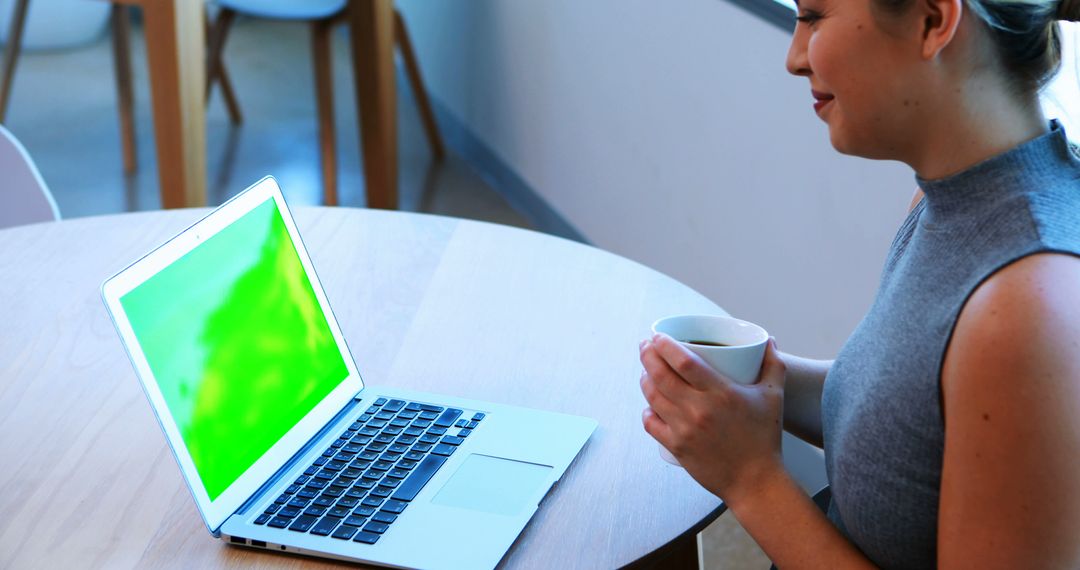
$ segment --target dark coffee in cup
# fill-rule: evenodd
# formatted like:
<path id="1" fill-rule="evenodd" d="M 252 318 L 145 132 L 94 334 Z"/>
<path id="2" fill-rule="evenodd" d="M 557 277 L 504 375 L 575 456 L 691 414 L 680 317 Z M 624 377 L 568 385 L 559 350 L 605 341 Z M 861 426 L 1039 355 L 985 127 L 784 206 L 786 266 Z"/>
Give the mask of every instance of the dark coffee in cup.
<path id="1" fill-rule="evenodd" d="M 702 346 L 715 347 L 727 347 L 733 345 L 716 342 L 701 340 L 683 340 L 682 342 L 694 345 Z"/>

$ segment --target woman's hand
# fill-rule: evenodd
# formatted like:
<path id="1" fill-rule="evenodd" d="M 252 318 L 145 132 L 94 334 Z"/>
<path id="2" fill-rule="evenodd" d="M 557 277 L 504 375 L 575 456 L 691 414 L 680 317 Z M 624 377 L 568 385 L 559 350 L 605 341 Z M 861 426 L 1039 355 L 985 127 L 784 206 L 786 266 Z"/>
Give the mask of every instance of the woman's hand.
<path id="1" fill-rule="evenodd" d="M 668 336 L 660 334 L 640 343 L 640 359 L 645 369 L 639 383 L 649 405 L 643 412 L 643 423 L 646 431 L 675 456 L 692 477 L 708 490 L 729 503 L 741 496 L 753 492 L 757 485 L 784 469 L 781 452 L 783 393 L 786 371 L 776 349 L 775 341 L 770 339 L 758 379 L 752 386 L 738 384 L 719 374 L 696 355 Z"/>

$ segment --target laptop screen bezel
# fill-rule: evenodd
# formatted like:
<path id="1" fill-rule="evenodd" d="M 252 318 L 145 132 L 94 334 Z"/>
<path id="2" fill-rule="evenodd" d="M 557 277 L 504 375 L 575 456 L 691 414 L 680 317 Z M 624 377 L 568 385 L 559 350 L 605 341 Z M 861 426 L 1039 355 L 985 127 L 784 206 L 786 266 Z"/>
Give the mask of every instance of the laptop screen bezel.
<path id="1" fill-rule="evenodd" d="M 103 283 L 102 296 L 154 411 L 207 527 L 213 533 L 283 465 L 326 425 L 363 387 L 362 380 L 279 187 L 273 177 L 266 177 L 224 204 L 193 225 Z M 348 372 L 347 377 L 216 498 L 211 500 L 151 369 L 120 300 L 125 295 L 269 199 L 274 200 L 323 313 Z M 233 445 L 237 443 L 224 441 L 221 445 Z"/>

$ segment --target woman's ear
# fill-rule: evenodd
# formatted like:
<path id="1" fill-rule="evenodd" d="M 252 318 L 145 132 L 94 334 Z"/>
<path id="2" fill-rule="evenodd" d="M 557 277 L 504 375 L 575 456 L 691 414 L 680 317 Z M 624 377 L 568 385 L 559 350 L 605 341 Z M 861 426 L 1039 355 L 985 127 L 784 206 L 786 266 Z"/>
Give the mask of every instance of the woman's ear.
<path id="1" fill-rule="evenodd" d="M 928 60 L 936 58 L 945 47 L 949 45 L 955 36 L 960 25 L 964 10 L 964 0 L 918 0 L 919 9 L 922 20 L 922 47 L 921 54 L 923 58 Z"/>

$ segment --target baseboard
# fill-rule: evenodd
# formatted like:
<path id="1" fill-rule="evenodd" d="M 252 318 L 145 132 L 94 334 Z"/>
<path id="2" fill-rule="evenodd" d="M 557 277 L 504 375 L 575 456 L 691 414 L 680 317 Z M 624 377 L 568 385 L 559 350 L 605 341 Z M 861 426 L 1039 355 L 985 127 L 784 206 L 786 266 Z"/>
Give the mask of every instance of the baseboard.
<path id="1" fill-rule="evenodd" d="M 432 103 L 445 143 L 459 156 L 490 186 L 516 210 L 529 220 L 537 230 L 560 237 L 587 244 L 588 240 L 552 207 L 461 120 L 440 101 L 432 96 Z"/>

